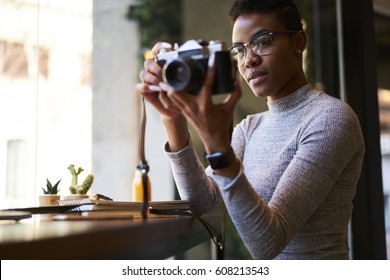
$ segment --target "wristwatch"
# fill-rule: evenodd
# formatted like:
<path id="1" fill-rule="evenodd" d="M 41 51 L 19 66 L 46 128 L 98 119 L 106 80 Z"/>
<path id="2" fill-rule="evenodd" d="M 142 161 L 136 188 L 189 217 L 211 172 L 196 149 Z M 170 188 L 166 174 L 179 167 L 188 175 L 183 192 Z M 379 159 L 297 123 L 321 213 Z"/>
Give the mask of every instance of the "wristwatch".
<path id="1" fill-rule="evenodd" d="M 226 168 L 227 167 L 232 163 L 235 157 L 234 151 L 231 148 L 227 153 L 221 152 L 217 152 L 210 154 L 205 154 L 205 158 L 208 163 L 213 170 Z"/>

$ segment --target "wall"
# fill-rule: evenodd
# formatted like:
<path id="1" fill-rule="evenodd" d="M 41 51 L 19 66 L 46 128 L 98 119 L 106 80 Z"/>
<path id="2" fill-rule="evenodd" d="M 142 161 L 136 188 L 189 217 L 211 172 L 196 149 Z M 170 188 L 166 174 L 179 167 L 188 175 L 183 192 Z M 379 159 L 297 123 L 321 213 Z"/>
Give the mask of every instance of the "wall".
<path id="1" fill-rule="evenodd" d="M 138 31 L 137 24 L 124 19 L 129 5 L 135 2 L 131 0 L 110 1 L 93 0 L 93 20 L 94 24 L 93 39 L 93 133 L 92 166 L 97 179 L 94 185 L 94 191 L 102 193 L 118 200 L 131 200 L 131 186 L 136 166 L 139 162 L 138 153 L 138 148 L 140 124 L 140 100 L 134 88 L 138 80 L 139 67 L 138 62 Z M 166 140 L 158 115 L 148 106 L 147 111 L 146 156 L 150 166 L 150 177 L 152 184 L 152 199 L 157 200 L 172 199 L 174 191 L 169 164 L 163 152 L 163 145 Z"/>

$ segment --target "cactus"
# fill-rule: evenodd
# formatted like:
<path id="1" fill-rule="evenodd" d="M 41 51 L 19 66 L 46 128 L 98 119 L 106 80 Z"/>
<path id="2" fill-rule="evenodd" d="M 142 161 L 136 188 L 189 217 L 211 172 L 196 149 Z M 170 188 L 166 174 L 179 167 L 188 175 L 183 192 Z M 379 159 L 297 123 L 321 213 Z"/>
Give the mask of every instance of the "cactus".
<path id="1" fill-rule="evenodd" d="M 83 183 L 77 187 L 77 193 L 80 194 L 86 194 L 88 192 L 92 185 L 94 180 L 94 175 L 91 173 L 87 175 Z"/>
<path id="2" fill-rule="evenodd" d="M 70 170 L 72 177 L 71 185 L 70 185 L 69 189 L 72 194 L 87 194 L 93 183 L 94 179 L 94 175 L 91 173 L 87 175 L 84 181 L 80 186 L 78 183 L 78 176 L 84 169 L 80 167 L 79 167 L 77 171 L 76 170 L 73 164 L 72 164 L 67 168 Z"/>
<path id="3" fill-rule="evenodd" d="M 71 187 L 72 186 L 76 186 L 78 182 L 78 176 L 83 170 L 84 172 L 84 169 L 80 167 L 79 167 L 77 171 L 76 170 L 73 164 L 71 164 L 68 168 L 70 171 L 72 175 Z"/>
<path id="4" fill-rule="evenodd" d="M 44 194 L 58 194 L 59 191 L 58 186 L 61 180 L 61 179 L 53 186 L 49 180 L 47 179 L 46 178 L 47 182 L 46 185 L 46 189 L 42 188 Z"/>

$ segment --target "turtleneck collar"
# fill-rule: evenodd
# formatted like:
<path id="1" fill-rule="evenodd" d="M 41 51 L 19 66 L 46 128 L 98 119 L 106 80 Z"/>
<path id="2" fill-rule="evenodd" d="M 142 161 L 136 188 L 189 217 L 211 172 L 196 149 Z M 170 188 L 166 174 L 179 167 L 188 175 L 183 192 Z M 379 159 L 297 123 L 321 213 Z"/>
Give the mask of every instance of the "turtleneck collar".
<path id="1" fill-rule="evenodd" d="M 302 107 L 308 103 L 314 98 L 321 92 L 316 90 L 309 84 L 307 84 L 296 91 L 284 97 L 275 100 L 269 101 L 267 103 L 270 113 L 280 113 L 296 109 Z M 311 94 L 317 92 L 318 94 Z"/>

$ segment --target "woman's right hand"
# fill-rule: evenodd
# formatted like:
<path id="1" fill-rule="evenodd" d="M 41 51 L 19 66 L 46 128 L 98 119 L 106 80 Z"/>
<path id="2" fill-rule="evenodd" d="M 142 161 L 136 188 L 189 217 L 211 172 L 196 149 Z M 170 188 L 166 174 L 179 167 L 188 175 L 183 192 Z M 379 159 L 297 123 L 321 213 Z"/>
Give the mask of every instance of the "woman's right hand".
<path id="1" fill-rule="evenodd" d="M 181 113 L 173 104 L 167 95 L 167 92 L 161 89 L 158 85 L 163 82 L 162 77 L 162 69 L 160 65 L 153 59 L 147 59 L 144 63 L 144 69 L 140 73 L 140 78 L 142 82 L 136 85 L 136 89 L 138 93 L 142 96 L 161 114 L 163 119 L 174 119 L 178 117 L 180 118 Z M 155 58 L 161 49 L 172 49 L 172 46 L 170 44 L 163 42 L 159 42 L 153 47 L 152 51 Z"/>

